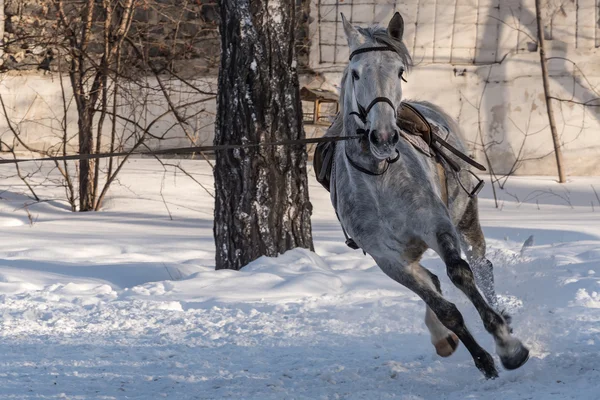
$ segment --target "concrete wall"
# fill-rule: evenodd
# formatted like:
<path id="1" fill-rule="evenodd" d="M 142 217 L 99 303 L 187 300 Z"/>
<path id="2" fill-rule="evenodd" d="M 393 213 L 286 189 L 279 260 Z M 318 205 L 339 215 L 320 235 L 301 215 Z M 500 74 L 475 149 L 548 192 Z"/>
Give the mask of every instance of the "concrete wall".
<path id="1" fill-rule="evenodd" d="M 59 74 L 42 74 L 32 71 L 13 71 L 0 75 L 0 94 L 4 102 L 10 122 L 25 144 L 37 150 L 54 150 L 61 149 L 64 132 L 62 119 L 66 116 L 68 138 L 67 151 L 77 151 L 77 114 L 68 83 L 68 78 L 64 77 L 65 101 L 64 103 Z M 144 83 L 149 89 L 143 90 L 137 85 L 131 85 L 128 90 L 121 88 L 123 95 L 119 97 L 117 128 L 118 145 L 127 150 L 140 136 L 144 128 L 150 126 L 151 122 L 168 110 L 168 105 L 160 91 L 154 78 L 148 78 Z M 216 112 L 216 104 L 214 99 L 180 109 L 181 116 L 185 118 L 199 113 L 197 117 L 189 119 L 187 129 L 198 145 L 211 143 L 214 132 L 214 116 Z M 165 138 L 160 140 L 149 137 L 145 143 L 153 149 L 188 146 L 192 143 L 171 113 L 152 123 L 149 133 L 154 136 Z M 214 97 L 199 94 L 179 81 L 164 81 L 173 102 L 175 106 Z M 26 152 L 25 146 L 16 141 L 3 113 L 0 112 L 0 139 L 7 144 L 15 143 L 17 151 Z M 216 78 L 189 81 L 199 88 L 208 92 L 216 91 Z M 103 150 L 108 150 L 111 131 L 111 119 L 107 116 L 103 131 Z M 136 124 L 126 121 L 125 118 L 135 120 Z"/>

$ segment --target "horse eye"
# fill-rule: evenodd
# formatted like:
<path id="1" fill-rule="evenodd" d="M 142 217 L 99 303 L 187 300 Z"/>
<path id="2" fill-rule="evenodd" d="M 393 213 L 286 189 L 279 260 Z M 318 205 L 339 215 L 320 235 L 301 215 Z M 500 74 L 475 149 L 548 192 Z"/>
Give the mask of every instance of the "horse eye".
<path id="1" fill-rule="evenodd" d="M 398 78 L 401 79 L 403 80 L 401 81 L 407 82 L 405 78 L 403 77 L 403 73 L 405 72 L 404 68 L 400 68 L 398 75 Z"/>
<path id="2" fill-rule="evenodd" d="M 358 73 L 354 70 L 352 70 L 352 76 L 354 80 L 359 80 L 359 77 Z"/>

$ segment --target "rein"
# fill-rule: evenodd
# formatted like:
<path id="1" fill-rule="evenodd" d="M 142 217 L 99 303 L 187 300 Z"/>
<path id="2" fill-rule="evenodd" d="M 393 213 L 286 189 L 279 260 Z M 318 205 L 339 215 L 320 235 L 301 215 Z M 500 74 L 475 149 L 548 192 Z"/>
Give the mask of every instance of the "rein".
<path id="1" fill-rule="evenodd" d="M 246 149 L 263 147 L 278 146 L 304 145 L 318 143 L 332 142 L 361 139 L 361 136 L 329 136 L 327 137 L 298 139 L 294 140 L 284 140 L 273 142 L 266 142 L 243 144 L 217 145 L 209 146 L 199 146 L 143 151 L 136 151 L 134 150 L 122 152 L 101 153 L 68 155 L 51 157 L 33 158 L 0 159 L 0 164 L 16 164 L 26 162 L 59 161 L 80 160 L 91 160 L 115 157 L 128 157 L 134 155 L 144 155 L 148 156 L 165 155 L 178 155 L 208 152 L 214 153 L 218 151 L 222 151 L 238 149 Z"/>
<path id="2" fill-rule="evenodd" d="M 345 154 L 351 166 L 355 168 L 357 170 L 368 175 L 374 176 L 378 176 L 382 175 L 388 171 L 390 164 L 392 164 L 399 160 L 400 154 L 398 150 L 396 150 L 396 155 L 397 156 L 392 159 L 388 159 L 384 161 L 386 161 L 386 165 L 385 169 L 381 172 L 373 172 L 359 165 L 350 158 L 345 149 Z"/>

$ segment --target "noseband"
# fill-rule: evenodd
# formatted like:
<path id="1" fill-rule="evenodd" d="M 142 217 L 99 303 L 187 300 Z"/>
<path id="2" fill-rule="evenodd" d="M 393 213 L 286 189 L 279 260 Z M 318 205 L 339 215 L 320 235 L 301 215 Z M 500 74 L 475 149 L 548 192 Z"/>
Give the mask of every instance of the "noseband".
<path id="1" fill-rule="evenodd" d="M 397 109 L 389 98 L 385 97 L 375 97 L 366 108 L 361 105 L 356 96 L 355 84 L 355 80 L 353 76 L 351 76 L 353 89 L 353 95 L 357 105 L 358 111 L 353 111 L 348 114 L 351 115 L 356 115 L 365 126 L 366 126 L 368 114 L 377 103 L 387 103 L 396 112 Z M 389 168 L 389 164 L 395 163 L 399 159 L 400 155 L 396 148 L 396 156 L 385 160 L 387 164 L 384 170 L 380 173 L 373 172 L 360 166 L 350 159 L 350 158 L 346 152 L 346 156 L 352 166 L 361 172 L 374 176 L 383 175 Z M 377 46 L 373 47 L 357 49 L 350 54 L 349 60 L 351 61 L 353 57 L 359 54 L 370 52 L 389 51 L 396 52 L 392 47 L 386 46 Z M 361 128 L 357 128 L 356 131 L 357 135 L 362 135 L 368 138 L 370 131 L 369 129 Z"/>

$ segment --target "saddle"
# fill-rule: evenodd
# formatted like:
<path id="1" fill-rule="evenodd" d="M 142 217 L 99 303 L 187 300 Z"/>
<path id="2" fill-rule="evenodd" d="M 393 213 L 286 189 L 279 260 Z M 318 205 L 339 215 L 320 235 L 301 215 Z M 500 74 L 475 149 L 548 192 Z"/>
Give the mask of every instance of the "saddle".
<path id="1" fill-rule="evenodd" d="M 411 143 L 416 149 L 429 156 L 431 156 L 432 135 L 432 129 L 434 129 L 420 112 L 408 103 L 402 102 L 397 113 L 397 118 L 396 123 L 403 137 Z"/>

